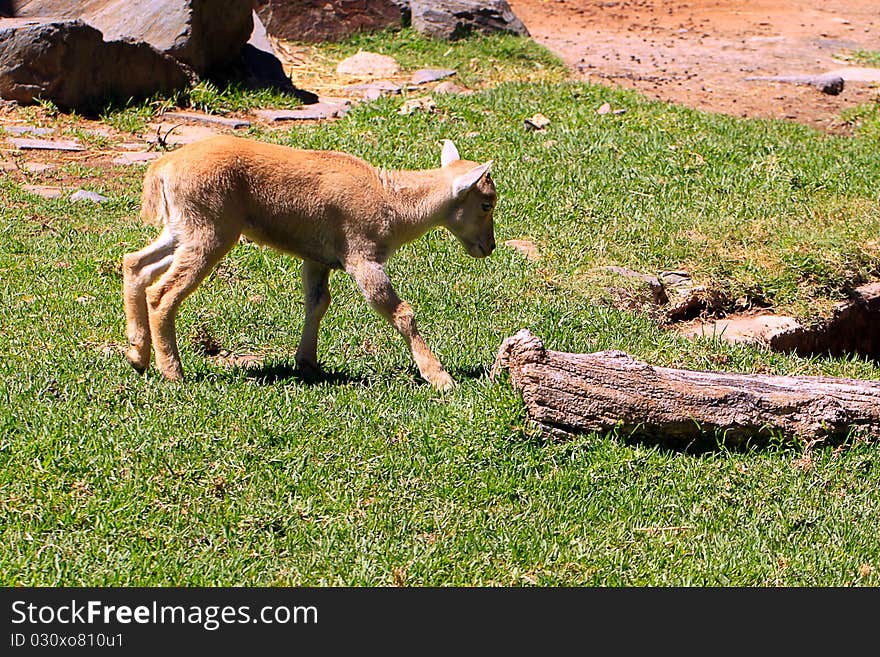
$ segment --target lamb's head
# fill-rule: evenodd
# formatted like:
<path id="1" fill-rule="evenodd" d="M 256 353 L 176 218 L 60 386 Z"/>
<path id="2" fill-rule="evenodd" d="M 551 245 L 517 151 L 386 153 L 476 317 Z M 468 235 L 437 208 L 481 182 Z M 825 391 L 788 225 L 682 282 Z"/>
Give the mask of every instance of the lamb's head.
<path id="1" fill-rule="evenodd" d="M 481 164 L 461 159 L 455 145 L 449 140 L 445 140 L 441 158 L 442 166 L 451 187 L 452 203 L 444 224 L 460 241 L 471 256 L 481 258 L 490 255 L 495 247 L 493 213 L 496 202 L 496 189 L 489 172 L 492 161 Z"/>

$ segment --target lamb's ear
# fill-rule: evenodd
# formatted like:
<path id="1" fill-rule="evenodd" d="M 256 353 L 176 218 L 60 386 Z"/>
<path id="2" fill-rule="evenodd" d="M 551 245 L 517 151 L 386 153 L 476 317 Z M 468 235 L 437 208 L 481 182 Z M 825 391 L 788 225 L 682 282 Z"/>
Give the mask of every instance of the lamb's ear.
<path id="1" fill-rule="evenodd" d="M 467 172 L 456 177 L 453 181 L 453 197 L 458 198 L 470 191 L 473 187 L 489 170 L 492 164 L 491 160 L 474 168 Z"/>
<path id="2" fill-rule="evenodd" d="M 444 140 L 441 157 L 441 165 L 445 167 L 454 162 L 460 159 L 460 157 L 456 147 L 451 140 Z"/>

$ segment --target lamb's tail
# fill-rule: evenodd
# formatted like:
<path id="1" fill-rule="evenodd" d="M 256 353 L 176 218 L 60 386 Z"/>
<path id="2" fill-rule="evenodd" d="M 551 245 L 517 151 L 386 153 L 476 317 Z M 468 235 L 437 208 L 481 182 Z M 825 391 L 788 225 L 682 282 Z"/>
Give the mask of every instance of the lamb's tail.
<path id="1" fill-rule="evenodd" d="M 166 222 L 168 213 L 168 206 L 164 191 L 163 179 L 159 169 L 151 164 L 146 173 L 143 185 L 140 216 L 145 223 L 159 226 L 163 226 Z"/>

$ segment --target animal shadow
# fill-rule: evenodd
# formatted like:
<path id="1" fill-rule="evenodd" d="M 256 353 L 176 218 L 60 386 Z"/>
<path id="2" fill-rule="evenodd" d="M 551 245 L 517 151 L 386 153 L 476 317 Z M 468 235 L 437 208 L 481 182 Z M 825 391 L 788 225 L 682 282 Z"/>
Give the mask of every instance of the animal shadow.
<path id="1" fill-rule="evenodd" d="M 370 385 L 370 379 L 362 376 L 353 375 L 340 371 L 323 368 L 315 372 L 305 372 L 296 368 L 295 363 L 286 360 L 282 360 L 244 368 L 238 368 L 244 371 L 247 378 L 263 385 L 269 385 L 285 381 L 292 380 L 308 385 L 324 384 L 337 385 L 353 384 Z"/>

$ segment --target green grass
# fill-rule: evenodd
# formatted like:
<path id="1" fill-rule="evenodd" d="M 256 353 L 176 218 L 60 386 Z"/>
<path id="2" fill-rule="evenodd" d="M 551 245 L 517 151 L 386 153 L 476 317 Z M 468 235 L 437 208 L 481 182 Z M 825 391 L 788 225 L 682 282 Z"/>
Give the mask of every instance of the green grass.
<path id="1" fill-rule="evenodd" d="M 564 64 L 550 52 L 533 41 L 507 34 L 479 35 L 451 44 L 445 40 L 426 37 L 411 29 L 403 29 L 361 34 L 341 42 L 320 44 L 320 50 L 326 57 L 340 60 L 362 50 L 393 56 L 405 71 L 426 67 L 438 67 L 454 69 L 466 85 L 476 85 L 483 81 L 484 77 L 518 79 L 538 74 L 563 79 L 567 74 Z"/>
<path id="2" fill-rule="evenodd" d="M 88 186 L 112 198 L 100 206 L 31 197 L 10 180 L 0 181 L 0 578 L 4 585 L 386 585 L 879 585 L 880 460 L 874 440 L 811 447 L 783 440 L 736 451 L 722 445 L 674 450 L 617 435 L 585 437 L 550 445 L 538 439 L 505 375 L 493 383 L 487 373 L 503 338 L 526 326 L 550 348 L 571 351 L 619 348 L 651 363 L 695 368 L 879 378 L 880 366 L 864 359 L 802 358 L 713 342 L 687 342 L 639 314 L 616 310 L 604 302 L 595 267 L 613 263 L 645 271 L 687 267 L 701 283 L 804 313 L 820 313 L 848 288 L 880 272 L 880 163 L 876 136 L 830 137 L 800 126 L 708 115 L 644 100 L 635 94 L 575 83 L 505 84 L 470 97 L 437 97 L 438 112 L 398 116 L 399 98 L 357 106 L 342 121 L 279 132 L 251 130 L 251 136 L 297 146 L 346 150 L 384 167 L 436 167 L 442 138 L 452 138 L 469 160 L 495 159 L 497 240 L 531 237 L 544 256 L 536 263 L 503 246 L 488 260 L 472 261 L 448 233 L 434 232 L 402 250 L 387 268 L 401 295 L 413 304 L 423 334 L 460 385 L 448 395 L 437 394 L 420 380 L 400 338 L 368 309 L 351 280 L 338 272 L 330 279 L 334 301 L 322 326 L 318 355 L 332 376 L 311 385 L 290 375 L 303 313 L 298 261 L 251 244 L 240 244 L 184 305 L 177 325 L 188 381 L 175 385 L 131 370 L 118 350 L 124 340 L 119 262 L 156 235 L 137 221 L 141 171 L 118 168 L 91 179 Z M 234 353 L 263 355 L 265 364 L 251 371 L 223 366 L 199 352 L 206 337 Z M 522 120 L 539 110 L 553 121 L 545 133 L 526 132 Z M 626 114 L 596 115 L 605 100 Z"/>
<path id="3" fill-rule="evenodd" d="M 858 49 L 849 52 L 845 55 L 845 59 L 850 62 L 857 65 L 865 66 L 880 67 L 880 51 L 870 50 Z"/>
<path id="4" fill-rule="evenodd" d="M 308 53 L 309 65 L 294 68 L 293 82 L 308 89 L 326 84 L 327 80 L 337 77 L 334 69 L 340 61 L 362 50 L 392 56 L 400 65 L 403 77 L 419 68 L 447 68 L 457 70 L 455 80 L 460 84 L 473 89 L 480 89 L 506 81 L 559 82 L 570 76 L 563 63 L 545 48 L 530 40 L 507 34 L 475 35 L 467 39 L 449 42 L 424 36 L 410 28 L 385 30 L 377 33 L 364 33 L 340 42 L 327 42 L 310 46 L 298 45 Z"/>
<path id="5" fill-rule="evenodd" d="M 222 88 L 209 81 L 202 81 L 170 97 L 156 97 L 147 101 L 110 104 L 101 113 L 101 120 L 119 131 L 135 133 L 144 131 L 147 124 L 163 111 L 178 107 L 201 111 L 211 114 L 227 114 L 244 112 L 256 108 L 295 108 L 301 106 L 301 101 L 292 95 L 269 89 L 249 90 L 240 85 L 234 84 Z"/>

